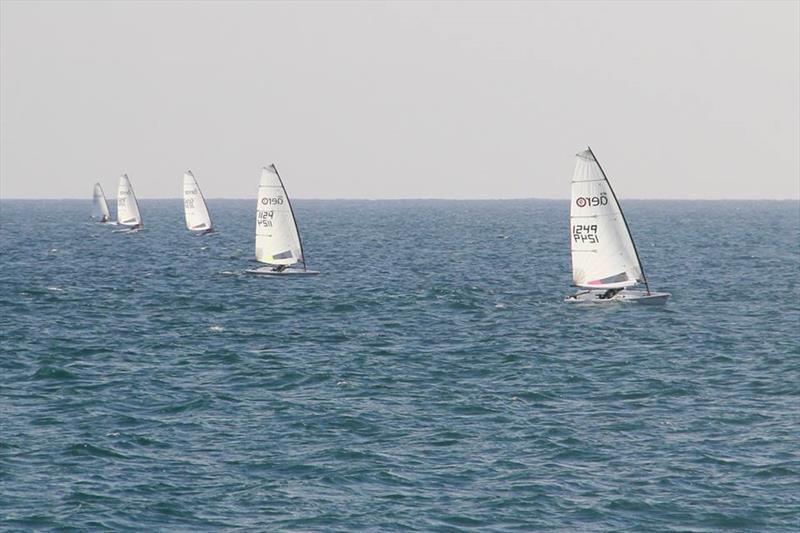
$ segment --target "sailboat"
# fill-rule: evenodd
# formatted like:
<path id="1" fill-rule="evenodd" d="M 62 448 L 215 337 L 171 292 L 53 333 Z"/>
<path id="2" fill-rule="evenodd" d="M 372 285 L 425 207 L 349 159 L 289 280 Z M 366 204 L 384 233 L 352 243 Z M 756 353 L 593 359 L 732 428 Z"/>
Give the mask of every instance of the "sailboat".
<path id="1" fill-rule="evenodd" d="M 583 290 L 567 297 L 565 301 L 573 303 L 595 303 L 620 302 L 664 303 L 671 294 L 651 291 L 628 225 L 609 181 L 591 149 L 576 154 L 577 159 L 572 181 L 570 217 L 571 231 L 570 235 L 573 279 L 573 285 Z M 644 283 L 645 290 L 632 288 Z"/>
<path id="2" fill-rule="evenodd" d="M 136 198 L 129 179 L 127 175 L 123 174 L 120 178 L 118 187 L 117 206 L 117 212 L 118 224 L 126 227 L 125 232 L 136 231 L 144 226 L 143 224 Z"/>
<path id="3" fill-rule="evenodd" d="M 213 231 L 212 221 L 204 198 L 199 186 L 194 176 L 190 170 L 187 170 L 183 177 L 183 192 L 186 228 L 199 235 L 209 233 Z"/>
<path id="4" fill-rule="evenodd" d="M 111 222 L 109 209 L 105 195 L 100 183 L 95 183 L 93 191 L 93 197 L 92 218 L 101 223 L 107 223 Z"/>
<path id="5" fill-rule="evenodd" d="M 276 276 L 293 276 L 316 275 L 320 272 L 307 269 L 301 239 L 288 195 L 275 165 L 273 164 L 268 167 L 263 167 L 259 185 L 256 218 L 256 235 L 255 239 L 256 261 L 267 264 L 267 266 L 245 271 L 246 273 Z"/>

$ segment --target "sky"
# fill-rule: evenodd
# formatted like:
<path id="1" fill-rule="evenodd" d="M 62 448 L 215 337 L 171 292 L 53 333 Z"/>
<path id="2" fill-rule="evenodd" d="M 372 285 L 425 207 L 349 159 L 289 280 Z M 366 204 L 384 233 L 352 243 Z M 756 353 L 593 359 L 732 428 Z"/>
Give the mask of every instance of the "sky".
<path id="1" fill-rule="evenodd" d="M 275 162 L 292 198 L 568 198 L 575 153 L 591 145 L 620 198 L 685 199 L 800 199 L 800 2 L 223 2 L 21 2 L 2 0 L 0 10 L 0 198 L 89 198 L 97 180 L 113 198 L 119 176 L 127 172 L 139 198 L 179 198 L 183 171 L 191 168 L 207 198 L 254 198 L 261 167 Z"/>

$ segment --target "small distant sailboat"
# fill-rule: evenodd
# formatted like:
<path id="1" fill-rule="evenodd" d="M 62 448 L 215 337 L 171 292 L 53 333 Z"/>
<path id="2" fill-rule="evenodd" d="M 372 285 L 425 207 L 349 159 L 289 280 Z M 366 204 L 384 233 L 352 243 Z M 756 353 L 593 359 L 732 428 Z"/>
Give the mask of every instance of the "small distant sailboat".
<path id="1" fill-rule="evenodd" d="M 119 183 L 117 201 L 117 212 L 118 224 L 126 227 L 123 231 L 129 232 L 138 230 L 143 227 L 143 224 L 136 198 L 129 179 L 127 175 L 123 174 L 120 178 Z"/>
<path id="2" fill-rule="evenodd" d="M 320 272 L 307 269 L 301 239 L 289 198 L 276 168 L 274 164 L 262 169 L 259 187 L 256 220 L 256 260 L 268 266 L 244 271 L 247 273 L 274 276 L 292 276 L 315 275 Z"/>
<path id="3" fill-rule="evenodd" d="M 107 223 L 111 222 L 110 217 L 110 213 L 105 195 L 100 183 L 95 183 L 93 191 L 93 197 L 92 218 L 101 223 Z"/>
<path id="4" fill-rule="evenodd" d="M 572 183 L 570 218 L 571 226 L 571 250 L 573 277 L 573 285 L 583 290 L 567 297 L 565 301 L 573 303 L 603 303 L 616 301 L 650 303 L 664 303 L 671 294 L 651 292 L 627 223 L 610 183 L 591 149 L 578 153 Z M 637 290 L 630 288 L 644 282 L 645 290 Z"/>
<path id="5" fill-rule="evenodd" d="M 203 195 L 197 182 L 191 171 L 187 170 L 183 177 L 183 193 L 186 225 L 187 229 L 199 235 L 209 233 L 213 231 L 213 227 L 210 215 L 205 201 Z"/>

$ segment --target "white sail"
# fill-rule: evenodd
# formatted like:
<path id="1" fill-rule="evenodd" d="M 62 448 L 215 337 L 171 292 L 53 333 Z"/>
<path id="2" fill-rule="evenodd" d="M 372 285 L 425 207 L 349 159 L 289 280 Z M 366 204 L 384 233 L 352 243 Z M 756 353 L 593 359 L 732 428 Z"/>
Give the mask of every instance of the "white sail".
<path id="1" fill-rule="evenodd" d="M 256 225 L 256 261 L 275 265 L 291 265 L 297 263 L 304 263 L 302 248 L 299 235 L 290 202 L 275 165 L 262 168 L 258 194 Z"/>
<path id="2" fill-rule="evenodd" d="M 212 229 L 212 221 L 204 198 L 197 182 L 191 171 L 187 170 L 183 177 L 183 192 L 186 228 L 192 231 L 204 232 Z"/>
<path id="3" fill-rule="evenodd" d="M 96 183 L 94 186 L 93 195 L 93 199 L 92 218 L 99 220 L 101 222 L 106 222 L 110 221 L 110 214 L 106 198 L 103 190 L 100 184 Z"/>
<path id="4" fill-rule="evenodd" d="M 117 216 L 119 225 L 132 226 L 142 226 L 142 222 L 137 201 L 135 196 L 128 176 L 125 174 L 120 177 L 118 190 L 117 203 Z"/>
<path id="5" fill-rule="evenodd" d="M 644 281 L 642 269 L 630 234 L 616 198 L 608 181 L 591 150 L 588 149 L 578 154 L 572 182 L 571 205 L 570 213 L 571 231 L 570 235 L 573 277 L 573 284 L 578 287 L 594 289 L 604 289 L 628 287 Z"/>

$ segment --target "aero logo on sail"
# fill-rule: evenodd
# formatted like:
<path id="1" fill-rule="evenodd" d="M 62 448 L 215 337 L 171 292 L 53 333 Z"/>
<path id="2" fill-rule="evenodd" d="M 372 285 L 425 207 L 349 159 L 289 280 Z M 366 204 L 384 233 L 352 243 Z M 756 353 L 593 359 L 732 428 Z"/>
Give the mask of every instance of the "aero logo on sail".
<path id="1" fill-rule="evenodd" d="M 607 205 L 608 201 L 607 194 L 604 192 L 598 196 L 588 197 L 578 197 L 576 200 L 576 205 L 579 207 Z"/>

